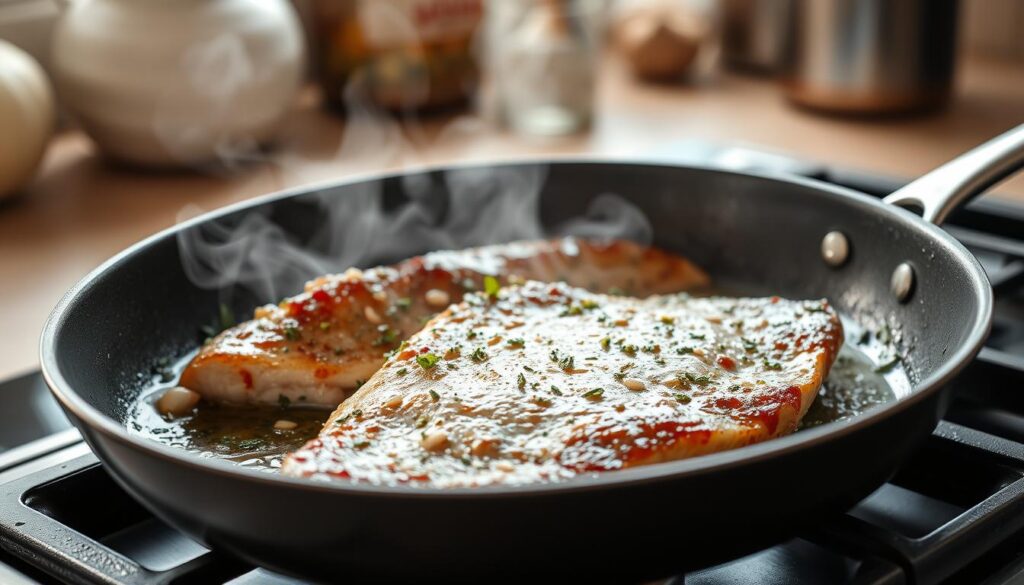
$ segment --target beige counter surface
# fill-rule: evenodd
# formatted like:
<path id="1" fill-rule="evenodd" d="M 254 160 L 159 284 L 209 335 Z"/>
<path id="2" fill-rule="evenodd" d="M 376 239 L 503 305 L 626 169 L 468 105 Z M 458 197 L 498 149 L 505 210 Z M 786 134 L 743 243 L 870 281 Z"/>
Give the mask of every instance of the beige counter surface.
<path id="1" fill-rule="evenodd" d="M 121 249 L 192 214 L 281 189 L 380 169 L 440 162 L 583 153 L 605 156 L 639 156 L 675 142 L 694 139 L 754 145 L 819 161 L 903 177 L 918 175 L 1024 120 L 1024 67 L 1008 64 L 972 62 L 962 70 L 957 98 L 949 108 L 935 115 L 897 120 L 860 120 L 824 117 L 794 109 L 784 102 L 776 85 L 763 79 L 726 75 L 704 88 L 637 85 L 617 64 L 609 63 L 602 78 L 594 129 L 585 135 L 548 142 L 512 137 L 473 117 L 426 121 L 415 129 L 350 123 L 318 109 L 313 92 L 303 96 L 282 134 L 279 146 L 262 157 L 212 172 L 154 173 L 120 168 L 104 162 L 84 135 L 70 130 L 55 138 L 38 177 L 23 198 L 0 205 L 0 379 L 37 367 L 38 334 L 47 315 L 63 293 L 91 269 Z M 1024 202 L 1024 176 L 1017 176 L 999 188 L 1000 195 Z"/>

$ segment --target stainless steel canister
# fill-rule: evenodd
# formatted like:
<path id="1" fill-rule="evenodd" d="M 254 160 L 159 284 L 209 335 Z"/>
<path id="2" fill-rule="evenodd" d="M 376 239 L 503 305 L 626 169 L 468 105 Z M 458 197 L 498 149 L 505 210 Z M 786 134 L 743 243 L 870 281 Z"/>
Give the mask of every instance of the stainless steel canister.
<path id="1" fill-rule="evenodd" d="M 793 15 L 793 32 L 786 52 L 785 83 L 787 96 L 797 104 L 817 109 L 845 113 L 894 113 L 926 109 L 943 105 L 951 94 L 955 69 L 957 0 L 796 0 Z"/>

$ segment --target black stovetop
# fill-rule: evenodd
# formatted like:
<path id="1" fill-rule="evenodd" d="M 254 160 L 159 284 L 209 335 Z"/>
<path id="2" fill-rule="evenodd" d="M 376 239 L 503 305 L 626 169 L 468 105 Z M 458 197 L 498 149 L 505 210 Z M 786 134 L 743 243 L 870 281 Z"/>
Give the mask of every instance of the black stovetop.
<path id="1" fill-rule="evenodd" d="M 823 520 L 818 528 L 792 540 L 735 561 L 669 580 L 681 584 L 757 583 L 891 584 L 983 583 L 990 585 L 1024 582 L 1024 207 L 981 199 L 955 215 L 946 228 L 980 258 L 997 293 L 993 332 L 980 356 L 955 380 L 951 410 L 927 443 L 893 479 L 845 514 Z M 154 518 L 109 478 L 76 431 L 70 428 L 36 372 L 0 385 L 0 583 L 129 583 L 264 584 L 299 583 L 207 550 Z M 748 149 L 689 142 L 672 146 L 652 158 L 703 162 L 764 171 L 803 174 L 878 195 L 893 191 L 901 182 L 861 173 L 849 172 Z M 46 539 L 19 539 L 19 528 L 29 523 L 43 524 Z"/>

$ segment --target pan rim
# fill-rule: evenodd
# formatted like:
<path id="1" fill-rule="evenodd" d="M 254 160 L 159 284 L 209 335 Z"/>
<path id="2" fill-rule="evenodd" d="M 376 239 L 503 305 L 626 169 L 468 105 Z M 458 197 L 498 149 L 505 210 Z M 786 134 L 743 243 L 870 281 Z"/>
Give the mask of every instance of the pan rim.
<path id="1" fill-rule="evenodd" d="M 215 209 L 165 229 L 126 248 L 95 268 L 64 294 L 47 319 L 40 338 L 40 362 L 43 379 L 62 407 L 93 431 L 99 432 L 124 446 L 200 472 L 210 473 L 236 480 L 319 493 L 336 493 L 351 497 L 384 497 L 449 500 L 539 497 L 602 490 L 612 490 L 759 463 L 801 450 L 806 444 L 837 439 L 863 429 L 907 409 L 936 392 L 965 367 L 981 349 L 992 324 L 993 292 L 981 264 L 962 244 L 945 231 L 910 212 L 860 192 L 808 178 L 765 173 L 735 171 L 710 166 L 614 157 L 571 156 L 531 157 L 409 167 L 401 169 L 357 174 L 342 179 L 316 182 L 263 195 Z M 392 179 L 412 174 L 510 166 L 603 165 L 616 164 L 634 167 L 676 168 L 692 171 L 765 180 L 787 186 L 797 186 L 864 203 L 922 229 L 965 261 L 972 288 L 978 293 L 979 308 L 966 340 L 947 360 L 926 378 L 916 383 L 907 396 L 872 408 L 858 416 L 741 448 L 692 458 L 603 473 L 578 476 L 568 481 L 510 486 L 505 485 L 467 488 L 408 487 L 320 481 L 266 473 L 244 468 L 222 460 L 200 457 L 128 432 L 127 428 L 90 405 L 64 377 L 57 362 L 56 347 L 59 331 L 78 298 L 101 277 L 142 250 L 181 231 L 236 212 L 328 188 Z"/>

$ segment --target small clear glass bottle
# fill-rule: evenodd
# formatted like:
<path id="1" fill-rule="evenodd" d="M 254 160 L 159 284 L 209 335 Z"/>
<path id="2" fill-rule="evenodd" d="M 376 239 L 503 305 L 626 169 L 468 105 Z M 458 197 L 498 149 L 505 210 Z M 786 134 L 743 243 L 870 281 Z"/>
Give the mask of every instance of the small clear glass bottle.
<path id="1" fill-rule="evenodd" d="M 510 129 L 521 134 L 553 136 L 574 133 L 588 128 L 592 119 L 598 61 L 601 47 L 601 29 L 605 3 L 600 0 L 493 0 L 487 4 L 488 63 L 490 79 L 499 118 Z"/>

